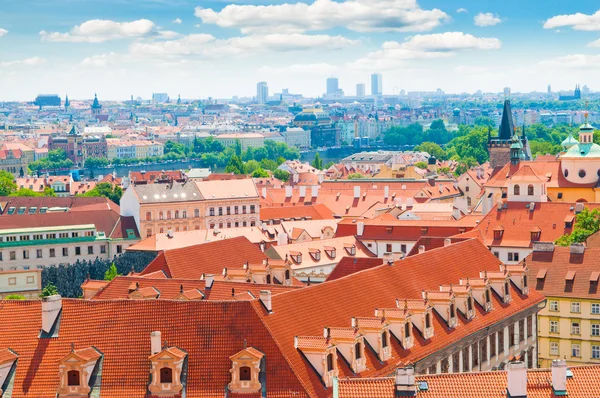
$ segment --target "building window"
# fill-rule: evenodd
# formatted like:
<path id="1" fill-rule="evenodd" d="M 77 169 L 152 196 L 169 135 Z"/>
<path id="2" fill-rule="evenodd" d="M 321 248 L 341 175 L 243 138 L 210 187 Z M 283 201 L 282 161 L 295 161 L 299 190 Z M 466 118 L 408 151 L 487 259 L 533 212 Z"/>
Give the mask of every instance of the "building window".
<path id="1" fill-rule="evenodd" d="M 509 251 L 508 256 L 508 261 L 512 261 L 517 262 L 519 261 L 519 254 L 518 252 L 510 253 Z"/>
<path id="2" fill-rule="evenodd" d="M 23 259 L 29 259 L 29 251 L 27 250 L 23 250 Z"/>
<path id="3" fill-rule="evenodd" d="M 559 311 L 559 306 L 558 301 L 554 300 L 550 300 L 550 304 L 549 307 L 550 311 Z"/>
<path id="4" fill-rule="evenodd" d="M 150 227 L 148 230 L 147 228 L 147 232 L 146 236 L 148 237 L 152 236 L 152 230 Z"/>
<path id="5" fill-rule="evenodd" d="M 9 285 L 16 285 L 16 277 L 11 277 L 7 280 L 9 281 Z"/>
<path id="6" fill-rule="evenodd" d="M 166 217 L 167 219 L 171 219 L 171 212 L 170 210 L 166 212 Z"/>
<path id="7" fill-rule="evenodd" d="M 550 333 L 559 333 L 559 323 L 560 322 L 551 320 L 550 323 Z"/>
<path id="8" fill-rule="evenodd" d="M 528 184 L 528 194 L 529 196 L 533 196 L 534 194 L 534 186 L 530 184 L 529 186 Z"/>
<path id="9" fill-rule="evenodd" d="M 246 205 L 243 205 L 242 208 L 242 214 L 246 214 Z"/>
<path id="10" fill-rule="evenodd" d="M 509 326 L 509 347 L 511 347 L 515 345 L 516 344 L 515 339 L 515 326 L 516 325 L 512 324 L 510 325 Z"/>
<path id="11" fill-rule="evenodd" d="M 160 383 L 172 383 L 173 378 L 172 375 L 172 369 L 168 367 L 163 367 L 165 368 L 161 368 L 160 373 Z"/>
<path id="12" fill-rule="evenodd" d="M 592 345 L 592 350 L 591 358 L 594 359 L 600 359 L 600 346 L 594 345 Z"/>
<path id="13" fill-rule="evenodd" d="M 361 347 L 361 343 L 359 342 L 358 341 L 355 345 L 355 359 L 357 360 L 361 359 L 362 355 Z"/>
<path id="14" fill-rule="evenodd" d="M 80 384 L 80 372 L 76 370 L 69 370 L 67 374 L 67 381 L 68 386 L 79 386 Z"/>
<path id="15" fill-rule="evenodd" d="M 517 185 L 515 185 L 513 191 L 515 196 L 516 195 L 520 195 L 520 187 L 517 183 Z"/>
<path id="16" fill-rule="evenodd" d="M 146 221 L 151 221 L 152 219 L 151 212 L 146 212 Z"/>
<path id="17" fill-rule="evenodd" d="M 67 247 L 63 247 L 62 249 L 62 253 L 63 257 L 69 256 L 68 255 L 68 249 Z"/>
<path id="18" fill-rule="evenodd" d="M 553 355 L 559 355 L 559 343 L 557 342 L 550 342 L 550 354 Z"/>
<path id="19" fill-rule="evenodd" d="M 27 284 L 33 284 L 34 282 L 34 277 L 32 276 L 27 276 L 26 281 Z"/>
<path id="20" fill-rule="evenodd" d="M 580 302 L 571 302 L 571 313 L 580 313 Z"/>
<path id="21" fill-rule="evenodd" d="M 182 210 L 182 218 L 186 219 L 187 217 L 187 210 Z"/>
<path id="22" fill-rule="evenodd" d="M 55 250 L 56 249 L 52 248 L 50 249 L 49 250 L 49 257 L 54 258 L 55 256 Z"/>
<path id="23" fill-rule="evenodd" d="M 591 306 L 591 314 L 600 314 L 600 303 L 592 303 Z"/>
<path id="24" fill-rule="evenodd" d="M 227 222 L 227 228 L 231 228 L 231 222 Z"/>
<path id="25" fill-rule="evenodd" d="M 255 205 L 250 205 L 250 213 L 253 214 L 255 213 Z"/>
<path id="26" fill-rule="evenodd" d="M 525 339 L 525 319 L 521 319 L 520 321 L 519 319 L 519 342 L 523 342 Z"/>
<path id="27" fill-rule="evenodd" d="M 402 252 L 406 254 L 407 250 L 407 248 L 406 244 L 401 244 L 401 252 Z"/>
<path id="28" fill-rule="evenodd" d="M 105 254 L 106 252 L 106 245 L 101 245 L 100 248 L 100 252 L 101 254 Z"/>
<path id="29" fill-rule="evenodd" d="M 218 215 L 221 216 L 223 215 L 223 209 L 224 208 L 220 207 L 218 209 Z"/>
<path id="30" fill-rule="evenodd" d="M 334 367 L 333 354 L 331 353 L 327 355 L 327 370 L 328 372 L 334 370 Z"/>
<path id="31" fill-rule="evenodd" d="M 179 210 L 175 210 L 174 215 L 175 219 L 178 219 L 179 217 Z"/>
<path id="32" fill-rule="evenodd" d="M 215 209 L 211 207 L 209 210 L 209 214 L 210 216 L 214 216 L 215 214 Z"/>
<path id="33" fill-rule="evenodd" d="M 578 174 L 580 178 L 583 178 L 581 179 L 585 178 L 586 174 L 586 171 L 582 169 L 581 169 Z"/>
<path id="34" fill-rule="evenodd" d="M 239 214 L 239 206 L 234 206 L 234 214 L 237 214 L 235 215 Z"/>
<path id="35" fill-rule="evenodd" d="M 592 324 L 591 327 L 591 335 L 596 337 L 600 336 L 600 324 Z"/>
<path id="36" fill-rule="evenodd" d="M 388 338 L 387 331 L 383 331 L 381 335 L 382 343 L 382 347 L 385 348 L 388 346 Z"/>
<path id="37" fill-rule="evenodd" d="M 122 245 L 117 245 L 116 252 L 117 250 L 117 254 L 121 254 L 122 252 Z"/>
<path id="38" fill-rule="evenodd" d="M 37 249 L 36 252 L 36 258 L 42 258 L 42 249 Z"/>
<path id="39" fill-rule="evenodd" d="M 490 338 L 490 359 L 496 356 L 496 345 L 497 333 L 494 333 L 489 336 Z"/>
<path id="40" fill-rule="evenodd" d="M 531 315 L 527 317 L 527 336 L 528 338 L 533 336 L 532 324 L 533 322 L 533 316 Z"/>
<path id="41" fill-rule="evenodd" d="M 580 344 L 573 343 L 571 346 L 572 352 L 572 357 L 574 357 L 578 358 L 581 356 L 580 349 Z"/>
<path id="42" fill-rule="evenodd" d="M 580 323 L 578 322 L 572 322 L 571 325 L 571 334 L 578 335 L 580 334 Z"/>
<path id="43" fill-rule="evenodd" d="M 88 246 L 87 251 L 88 255 L 92 255 L 94 254 L 94 250 L 93 246 Z"/>
<path id="44" fill-rule="evenodd" d="M 79 256 L 80 254 L 81 256 L 81 247 L 75 247 L 75 255 Z"/>
<path id="45" fill-rule="evenodd" d="M 250 381 L 251 379 L 251 371 L 250 367 L 246 366 L 242 366 L 239 370 L 239 380 L 242 381 Z"/>
<path id="46" fill-rule="evenodd" d="M 391 253 L 392 251 L 392 244 L 386 244 L 386 252 Z"/>
<path id="47" fill-rule="evenodd" d="M 499 252 L 498 251 L 494 251 L 493 254 L 496 258 L 499 258 Z"/>
<path id="48" fill-rule="evenodd" d="M 231 210 L 230 206 L 227 206 L 226 209 L 226 214 L 229 215 L 231 214 Z"/>

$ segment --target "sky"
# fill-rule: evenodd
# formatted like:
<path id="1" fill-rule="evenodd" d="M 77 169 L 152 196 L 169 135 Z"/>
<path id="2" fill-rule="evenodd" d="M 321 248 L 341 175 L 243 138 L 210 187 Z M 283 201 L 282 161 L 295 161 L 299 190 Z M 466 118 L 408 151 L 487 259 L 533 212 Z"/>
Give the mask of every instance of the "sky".
<path id="1" fill-rule="evenodd" d="M 299 2 L 268 0 L 0 0 L 0 100 L 33 100 L 38 93 L 55 93 L 75 99 L 90 99 L 96 91 L 100 100 L 123 100 L 132 96 L 149 99 L 153 92 L 166 92 L 173 98 L 224 98 L 256 95 L 256 82 L 267 81 L 271 95 L 287 88 L 292 93 L 317 96 L 324 92 L 326 78 L 334 75 L 347 95 L 355 95 L 356 83 L 364 83 L 370 93 L 370 73 L 382 73 L 384 94 L 395 94 L 401 91 L 432 91 L 439 88 L 448 93 L 475 92 L 501 92 L 507 85 L 514 92 L 546 91 L 548 83 L 555 90 L 573 89 L 575 84 L 588 85 L 591 90 L 600 90 L 600 3 L 596 0 L 303 0 Z"/>

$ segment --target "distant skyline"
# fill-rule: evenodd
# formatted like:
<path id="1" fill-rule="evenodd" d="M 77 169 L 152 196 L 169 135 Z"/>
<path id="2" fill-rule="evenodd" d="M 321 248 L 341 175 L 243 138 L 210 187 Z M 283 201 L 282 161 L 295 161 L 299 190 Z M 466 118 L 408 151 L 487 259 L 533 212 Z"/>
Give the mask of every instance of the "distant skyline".
<path id="1" fill-rule="evenodd" d="M 270 94 L 283 90 L 316 97 L 326 92 L 326 77 L 338 76 L 340 89 L 351 95 L 356 91 L 356 84 L 363 83 L 370 94 L 371 73 L 383 74 L 383 94 L 392 94 L 401 91 L 433 91 L 440 88 L 446 92 L 501 92 L 506 86 L 514 92 L 545 91 L 549 83 L 554 91 L 573 89 L 575 84 L 588 85 L 591 90 L 600 90 L 600 6 L 596 0 L 561 1 L 549 0 L 544 2 L 508 0 L 497 2 L 474 0 L 310 0 L 289 3 L 273 0 L 105 0 L 94 2 L 79 0 L 36 0 L 12 2 L 0 0 L 0 100 L 33 100 L 38 93 L 55 93 L 75 99 L 92 98 L 95 91 L 101 100 L 127 99 L 132 95 L 150 99 L 153 92 L 167 92 L 173 99 L 180 93 L 182 98 L 225 98 L 233 96 L 256 96 L 257 81 L 267 81 Z"/>

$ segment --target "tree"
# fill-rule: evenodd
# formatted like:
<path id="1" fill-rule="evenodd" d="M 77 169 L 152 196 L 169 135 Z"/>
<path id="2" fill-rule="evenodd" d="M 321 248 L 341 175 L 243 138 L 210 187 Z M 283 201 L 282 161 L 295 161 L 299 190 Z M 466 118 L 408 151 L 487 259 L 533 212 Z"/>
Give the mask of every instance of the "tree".
<path id="1" fill-rule="evenodd" d="M 287 182 L 290 178 L 290 173 L 286 171 L 280 169 L 276 169 L 273 173 L 273 176 L 283 182 Z"/>
<path id="2" fill-rule="evenodd" d="M 270 177 L 269 173 L 261 168 L 257 168 L 252 174 L 252 177 L 255 178 L 268 178 Z"/>
<path id="3" fill-rule="evenodd" d="M 17 185 L 12 174 L 4 170 L 0 171 L 0 196 L 8 196 L 12 193 L 17 190 Z"/>
<path id="4" fill-rule="evenodd" d="M 245 169 L 246 173 L 251 174 L 256 170 L 259 169 L 261 169 L 261 164 L 257 161 L 253 159 L 245 163 Z"/>
<path id="5" fill-rule="evenodd" d="M 37 197 L 44 196 L 42 193 L 36 192 L 29 188 L 21 188 L 16 191 L 10 194 L 9 196 L 18 197 Z"/>
<path id="6" fill-rule="evenodd" d="M 40 295 L 41 298 L 56 295 L 58 294 L 58 291 L 56 287 L 52 282 L 48 282 L 43 289 Z"/>
<path id="7" fill-rule="evenodd" d="M 101 157 L 90 157 L 85 160 L 84 166 L 85 168 L 90 170 L 90 178 L 94 178 L 94 169 L 108 166 L 109 162 L 107 158 Z"/>
<path id="8" fill-rule="evenodd" d="M 365 178 L 365 176 L 359 173 L 350 173 L 347 178 L 350 180 L 356 179 L 360 179 Z"/>
<path id="9" fill-rule="evenodd" d="M 599 231 L 600 229 L 600 209 L 591 210 L 585 207 L 582 212 L 576 215 L 576 222 L 574 226 L 573 231 L 569 234 L 564 235 L 557 239 L 555 243 L 560 246 L 568 246 L 573 243 L 582 243 L 586 241 L 589 236 Z"/>
<path id="10" fill-rule="evenodd" d="M 99 183 L 91 190 L 81 196 L 88 197 L 106 197 L 118 205 L 123 194 L 122 188 L 118 186 L 114 186 L 108 182 Z"/>
<path id="11" fill-rule="evenodd" d="M 456 137 L 447 144 L 447 153 L 449 157 L 456 160 L 460 159 L 471 158 L 475 159 L 480 164 L 481 164 L 487 161 L 489 157 L 487 149 L 488 132 L 486 128 L 482 127 L 475 127 L 469 129 L 466 135 Z"/>
<path id="12" fill-rule="evenodd" d="M 488 117 L 484 116 L 477 116 L 474 121 L 474 125 L 479 126 L 483 126 L 487 127 L 490 126 L 494 126 L 494 124 L 492 120 Z"/>
<path id="13" fill-rule="evenodd" d="M 54 190 L 54 189 L 48 186 L 44 187 L 43 196 L 50 197 L 56 197 L 57 195 Z"/>
<path id="14" fill-rule="evenodd" d="M 114 262 L 113 261 L 111 265 L 109 268 L 105 273 L 104 278 L 105 281 L 112 281 L 116 276 L 120 276 L 118 273 L 116 266 Z"/>
<path id="15" fill-rule="evenodd" d="M 430 155 L 435 157 L 436 159 L 445 160 L 447 155 L 445 151 L 437 144 L 433 142 L 428 141 L 422 143 L 416 147 L 415 146 L 415 151 L 420 151 L 428 153 Z"/>
<path id="16" fill-rule="evenodd" d="M 227 173 L 240 174 L 245 174 L 245 166 L 241 159 L 237 156 L 233 155 L 230 160 L 225 169 L 226 174 Z"/>
<path id="17" fill-rule="evenodd" d="M 25 296 L 17 294 L 10 294 L 5 297 L 5 300 L 24 300 L 26 299 Z"/>
<path id="18" fill-rule="evenodd" d="M 322 170 L 323 166 L 323 162 L 318 152 L 316 152 L 312 165 L 313 167 L 319 170 Z"/>
<path id="19" fill-rule="evenodd" d="M 428 164 L 427 163 L 423 161 L 418 161 L 420 162 L 417 162 L 413 165 L 421 169 L 426 169 L 428 168 Z"/>
<path id="20" fill-rule="evenodd" d="M 330 168 L 335 165 L 335 162 L 331 161 L 329 161 L 326 165 L 325 163 L 324 170 L 328 170 Z"/>
<path id="21" fill-rule="evenodd" d="M 241 142 L 238 138 L 237 140 L 236 138 L 234 146 L 236 156 L 240 157 L 241 159 L 242 155 L 242 147 Z"/>

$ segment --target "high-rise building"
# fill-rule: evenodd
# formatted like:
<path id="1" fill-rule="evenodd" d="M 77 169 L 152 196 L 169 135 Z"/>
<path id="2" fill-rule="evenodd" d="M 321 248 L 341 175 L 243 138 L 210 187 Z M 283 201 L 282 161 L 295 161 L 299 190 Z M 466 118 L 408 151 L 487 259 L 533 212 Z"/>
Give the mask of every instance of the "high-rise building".
<path id="1" fill-rule="evenodd" d="M 328 77 L 326 81 L 326 93 L 330 95 L 338 94 L 339 90 L 339 82 L 338 78 L 334 77 Z"/>
<path id="2" fill-rule="evenodd" d="M 371 94 L 374 95 L 382 95 L 382 75 L 379 73 L 375 73 L 371 75 Z"/>
<path id="3" fill-rule="evenodd" d="M 552 93 L 552 89 L 550 83 L 547 88 L 547 93 L 550 94 Z"/>
<path id="4" fill-rule="evenodd" d="M 505 98 L 509 98 L 511 94 L 511 88 L 509 87 L 505 87 L 504 90 L 504 94 Z"/>
<path id="5" fill-rule="evenodd" d="M 356 96 L 359 97 L 364 97 L 365 95 L 365 84 L 361 83 L 360 83 L 356 85 Z"/>
<path id="6" fill-rule="evenodd" d="M 158 103 L 165 103 L 169 101 L 169 98 L 168 93 L 153 93 L 152 98 L 153 102 Z"/>
<path id="7" fill-rule="evenodd" d="M 261 82 L 257 83 L 257 89 L 256 102 L 259 104 L 266 104 L 268 100 L 268 87 L 267 82 L 262 81 L 264 82 Z"/>

